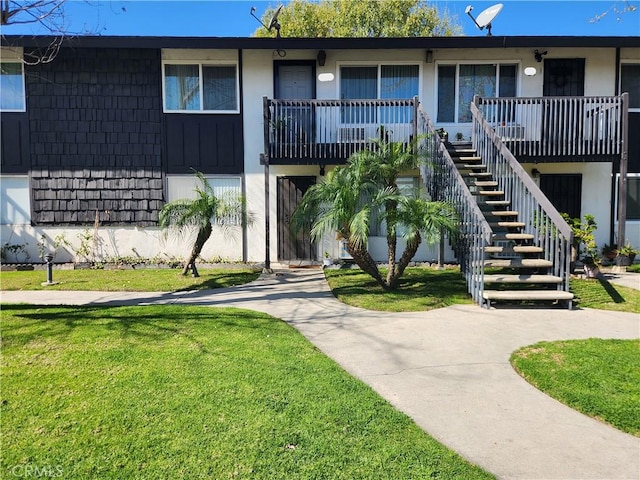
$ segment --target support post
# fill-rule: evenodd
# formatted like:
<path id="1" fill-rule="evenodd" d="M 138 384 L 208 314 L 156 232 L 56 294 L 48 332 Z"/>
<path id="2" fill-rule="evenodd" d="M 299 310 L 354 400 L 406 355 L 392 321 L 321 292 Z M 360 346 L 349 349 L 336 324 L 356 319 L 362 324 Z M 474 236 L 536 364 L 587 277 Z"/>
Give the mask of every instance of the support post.
<path id="1" fill-rule="evenodd" d="M 629 96 L 626 92 L 621 95 L 621 125 L 622 131 L 621 150 L 619 172 L 618 195 L 618 214 L 617 243 L 619 247 L 625 245 L 626 227 L 627 176 L 628 166 L 628 145 L 629 141 L 628 120 Z"/>
<path id="2" fill-rule="evenodd" d="M 269 148 L 270 118 L 269 99 L 265 96 L 263 99 L 263 111 L 264 133 L 264 155 L 263 153 L 264 167 L 265 195 L 265 262 L 263 272 L 266 273 L 272 273 L 270 262 L 270 184 L 269 158 L 270 152 Z"/>

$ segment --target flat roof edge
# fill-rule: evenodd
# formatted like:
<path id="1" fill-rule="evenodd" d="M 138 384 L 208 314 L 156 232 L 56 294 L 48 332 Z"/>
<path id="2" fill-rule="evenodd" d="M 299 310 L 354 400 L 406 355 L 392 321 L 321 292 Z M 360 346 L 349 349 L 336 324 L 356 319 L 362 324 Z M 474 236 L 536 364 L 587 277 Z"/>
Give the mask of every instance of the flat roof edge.
<path id="1" fill-rule="evenodd" d="M 640 47 L 640 36 L 484 36 L 377 38 L 278 38 L 234 37 L 171 37 L 149 36 L 68 36 L 63 39 L 64 45 L 79 48 L 147 48 L 242 49 L 364 49 L 473 48 L 564 47 L 602 47 L 606 48 L 629 47 Z M 61 37 L 22 35 L 1 35 L 0 46 L 11 46 L 34 47 L 45 46 Z"/>

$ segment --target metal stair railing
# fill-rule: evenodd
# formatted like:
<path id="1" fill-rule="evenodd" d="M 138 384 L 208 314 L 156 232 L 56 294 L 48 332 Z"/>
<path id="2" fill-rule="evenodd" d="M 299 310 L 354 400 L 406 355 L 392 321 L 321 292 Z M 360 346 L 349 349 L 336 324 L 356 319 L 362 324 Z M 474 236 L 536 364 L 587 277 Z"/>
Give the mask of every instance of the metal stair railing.
<path id="1" fill-rule="evenodd" d="M 483 305 L 485 247 L 492 243 L 493 232 L 447 150 L 430 119 L 421 105 L 416 103 L 416 115 L 419 151 L 425 155 L 426 160 L 420 168 L 423 181 L 432 200 L 446 201 L 452 204 L 460 216 L 459 231 L 456 238 L 450 239 L 455 253 L 460 263 L 461 271 L 466 281 L 468 290 L 475 302 Z"/>
<path id="2" fill-rule="evenodd" d="M 569 292 L 570 265 L 573 236 L 571 228 L 522 167 L 502 140 L 500 136 L 482 114 L 478 106 L 481 100 L 476 96 L 470 106 L 472 115 L 472 145 L 479 155 L 501 190 L 505 192 L 505 198 L 511 202 L 511 210 L 518 211 L 520 220 L 526 224 L 522 231 L 532 235 L 534 245 L 543 248 L 545 260 L 553 262 L 552 274 L 563 279 L 557 288 Z"/>

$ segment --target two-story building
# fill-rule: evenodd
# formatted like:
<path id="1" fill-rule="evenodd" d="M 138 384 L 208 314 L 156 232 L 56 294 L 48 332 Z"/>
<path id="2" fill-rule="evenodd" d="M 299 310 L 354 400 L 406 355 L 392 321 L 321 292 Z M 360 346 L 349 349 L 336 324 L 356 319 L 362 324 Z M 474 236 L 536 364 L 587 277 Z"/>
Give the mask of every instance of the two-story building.
<path id="1" fill-rule="evenodd" d="M 513 183 L 487 162 L 489 143 L 507 151 L 557 210 L 575 217 L 593 214 L 598 222 L 597 244 L 630 242 L 637 245 L 640 241 L 640 37 L 471 37 L 316 39 L 290 38 L 67 37 L 53 62 L 29 66 L 23 59 L 35 49 L 46 47 L 53 39 L 45 37 L 4 36 L 1 45 L 1 243 L 27 243 L 37 259 L 36 245 L 44 232 L 50 239 L 61 233 L 74 244 L 86 229 L 96 230 L 104 257 L 180 255 L 186 251 L 177 240 L 164 238 L 157 228 L 158 213 L 166 201 L 190 196 L 194 182 L 191 168 L 204 172 L 217 192 L 242 192 L 255 221 L 230 240 L 217 235 L 207 244 L 202 256 L 251 261 L 293 262 L 318 260 L 324 251 L 340 256 L 340 242 L 330 237 L 315 245 L 304 234 L 294 238 L 287 228 L 290 214 L 307 188 L 375 137 L 406 142 L 443 128 L 451 141 L 469 141 L 494 172 L 470 171 L 476 178 L 493 173 L 491 181 Z M 619 184 L 627 189 L 625 239 L 618 239 Z M 433 182 L 433 172 L 407 172 L 401 181 L 409 185 Z M 373 231 L 369 246 L 380 260 L 385 258 L 382 240 Z M 415 260 L 436 259 L 437 247 L 422 246 Z M 535 208 L 519 207 L 529 226 Z M 620 167 L 627 170 L 626 182 L 619 182 Z M 447 246 L 448 259 L 460 254 Z M 486 186 L 478 183 L 475 195 Z"/>

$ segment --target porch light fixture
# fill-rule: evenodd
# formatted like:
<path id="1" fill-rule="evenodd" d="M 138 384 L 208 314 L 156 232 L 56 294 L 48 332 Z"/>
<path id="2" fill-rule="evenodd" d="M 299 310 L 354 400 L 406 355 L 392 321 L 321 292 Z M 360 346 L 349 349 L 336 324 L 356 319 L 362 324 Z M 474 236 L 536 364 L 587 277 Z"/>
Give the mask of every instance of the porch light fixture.
<path id="1" fill-rule="evenodd" d="M 433 51 L 431 50 L 427 50 L 426 53 L 426 63 L 433 63 L 433 59 L 434 59 L 433 55 Z"/>
<path id="2" fill-rule="evenodd" d="M 534 56 L 535 60 L 539 63 L 542 62 L 544 56 L 548 54 L 548 51 L 540 52 L 537 48 L 534 52 Z"/>
<path id="3" fill-rule="evenodd" d="M 326 61 L 327 55 L 325 51 L 326 50 L 320 50 L 317 55 L 317 61 L 319 66 L 324 66 Z"/>
<path id="4" fill-rule="evenodd" d="M 528 76 L 534 76 L 537 74 L 537 70 L 535 67 L 531 66 L 529 67 L 525 67 L 524 72 L 525 75 Z"/>
<path id="5" fill-rule="evenodd" d="M 319 174 L 320 176 L 324 176 L 325 174 L 325 167 L 324 165 L 320 165 L 319 168 Z"/>
<path id="6" fill-rule="evenodd" d="M 318 76 L 318 80 L 321 82 L 329 82 L 334 80 L 334 74 L 330 72 L 326 72 L 328 73 L 320 73 Z"/>
<path id="7" fill-rule="evenodd" d="M 540 171 L 538 169 L 534 168 L 533 170 L 532 168 L 531 174 L 533 178 L 539 178 L 540 176 Z"/>

